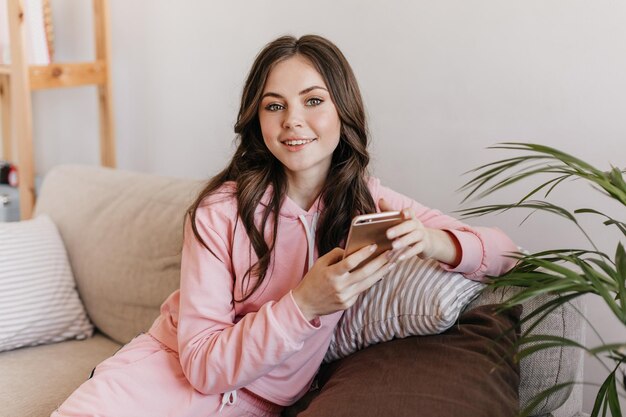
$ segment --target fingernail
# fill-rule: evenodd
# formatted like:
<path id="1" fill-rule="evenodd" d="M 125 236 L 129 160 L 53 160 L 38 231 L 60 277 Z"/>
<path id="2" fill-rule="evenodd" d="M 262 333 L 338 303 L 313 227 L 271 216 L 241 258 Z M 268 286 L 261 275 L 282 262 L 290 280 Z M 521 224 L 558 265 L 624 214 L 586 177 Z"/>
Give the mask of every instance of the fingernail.
<path id="1" fill-rule="evenodd" d="M 398 257 L 398 261 L 402 261 L 402 260 L 406 259 L 406 255 L 403 254 Z"/>
<path id="2" fill-rule="evenodd" d="M 396 267 L 396 263 L 392 263 L 390 264 L 389 264 L 387 268 L 388 270 L 392 270 Z"/>
<path id="3" fill-rule="evenodd" d="M 410 215 L 409 210 L 405 209 L 404 211 L 403 209 L 403 215 L 407 217 L 411 216 Z"/>
<path id="4" fill-rule="evenodd" d="M 398 249 L 402 247 L 402 243 L 398 241 L 394 241 L 392 244 L 393 249 Z"/>
<path id="5" fill-rule="evenodd" d="M 386 253 L 386 257 L 388 260 L 392 259 L 395 253 L 392 251 L 387 251 Z"/>
<path id="6" fill-rule="evenodd" d="M 390 231 L 387 232 L 387 236 L 390 240 L 391 239 L 395 236 L 394 232 Z"/>
<path id="7" fill-rule="evenodd" d="M 369 249 L 370 252 L 374 252 L 376 250 L 377 246 L 376 244 L 372 244 Z"/>

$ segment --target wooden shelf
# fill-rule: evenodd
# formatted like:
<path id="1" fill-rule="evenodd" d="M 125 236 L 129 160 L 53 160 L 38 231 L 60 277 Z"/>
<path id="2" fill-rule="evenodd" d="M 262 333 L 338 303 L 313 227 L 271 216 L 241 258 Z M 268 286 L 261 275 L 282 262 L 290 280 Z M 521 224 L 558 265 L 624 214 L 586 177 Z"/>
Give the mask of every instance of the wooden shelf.
<path id="1" fill-rule="evenodd" d="M 11 65 L 0 65 L 0 105 L 1 109 L 3 157 L 10 161 L 16 160 L 20 179 L 19 192 L 21 219 L 31 218 L 35 202 L 32 121 L 31 92 L 36 90 L 94 85 L 98 88 L 98 98 L 100 122 L 100 159 L 103 166 L 116 167 L 115 148 L 109 60 L 110 54 L 109 17 L 107 0 L 93 0 L 94 24 L 96 59 L 92 62 L 64 63 L 53 63 L 43 66 L 32 66 L 27 64 L 24 46 L 25 33 L 22 0 L 8 0 L 8 10 L 11 48 Z M 17 150 L 17 158 L 13 157 Z"/>
<path id="2" fill-rule="evenodd" d="M 55 63 L 45 66 L 29 66 L 30 86 L 31 90 L 37 90 L 53 88 L 74 87 L 88 85 L 101 85 L 105 84 L 107 71 L 106 65 L 103 60 L 94 62 L 76 63 Z M 0 65 L 0 75 L 11 75 L 11 67 L 8 65 Z"/>
<path id="3" fill-rule="evenodd" d="M 52 88 L 72 87 L 88 85 L 104 85 L 107 79 L 107 71 L 106 64 L 102 61 L 82 63 L 65 63 L 53 64 L 46 66 L 29 66 L 31 90 L 36 90 Z"/>

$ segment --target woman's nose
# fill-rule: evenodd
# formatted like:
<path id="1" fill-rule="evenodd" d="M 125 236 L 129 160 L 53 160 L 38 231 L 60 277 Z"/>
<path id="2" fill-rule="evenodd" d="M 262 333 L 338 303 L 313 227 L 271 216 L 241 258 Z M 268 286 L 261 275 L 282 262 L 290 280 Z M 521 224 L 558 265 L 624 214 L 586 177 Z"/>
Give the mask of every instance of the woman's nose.
<path id="1" fill-rule="evenodd" d="M 293 108 L 288 108 L 285 114 L 285 118 L 282 126 L 288 129 L 290 128 L 301 127 L 303 126 L 303 119 L 301 114 L 299 110 Z"/>

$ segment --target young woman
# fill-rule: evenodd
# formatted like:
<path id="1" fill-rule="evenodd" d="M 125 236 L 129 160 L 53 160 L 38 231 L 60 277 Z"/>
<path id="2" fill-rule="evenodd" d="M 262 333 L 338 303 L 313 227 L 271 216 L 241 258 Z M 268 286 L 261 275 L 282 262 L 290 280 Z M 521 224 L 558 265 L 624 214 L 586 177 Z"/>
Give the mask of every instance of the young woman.
<path id="1" fill-rule="evenodd" d="M 378 180 L 368 176 L 368 138 L 362 99 L 353 73 L 343 54 L 330 41 L 318 36 L 280 37 L 266 46 L 256 58 L 245 84 L 235 130 L 239 145 L 229 166 L 210 181 L 187 213 L 181 263 L 181 287 L 163 303 L 161 313 L 148 333 L 139 336 L 95 369 L 94 376 L 74 392 L 52 416 L 258 416 L 275 416 L 305 393 L 324 356 L 334 328 L 344 310 L 396 265 L 389 260 L 417 255 L 438 260 L 443 268 L 460 272 L 472 280 L 503 273 L 513 265 L 504 255 L 517 247 L 498 229 L 472 228 L 380 185 Z M 395 248 L 354 270 L 375 248 L 368 246 L 343 259 L 343 248 L 351 220 L 356 214 L 402 209 L 406 221 L 386 231 Z"/>

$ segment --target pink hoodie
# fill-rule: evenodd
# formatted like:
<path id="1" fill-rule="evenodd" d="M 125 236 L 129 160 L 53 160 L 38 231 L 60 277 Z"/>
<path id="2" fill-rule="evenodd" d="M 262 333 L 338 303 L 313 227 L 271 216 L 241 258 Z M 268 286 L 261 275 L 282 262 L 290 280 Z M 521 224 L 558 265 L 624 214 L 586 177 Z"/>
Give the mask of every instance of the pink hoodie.
<path id="1" fill-rule="evenodd" d="M 243 387 L 257 395 L 279 405 L 290 405 L 306 392 L 327 350 L 333 330 L 342 312 L 320 317 L 318 324 L 307 321 L 294 301 L 291 290 L 296 287 L 318 256 L 314 246 L 316 223 L 321 204 L 319 198 L 307 212 L 286 196 L 279 215 L 278 235 L 267 276 L 260 288 L 245 302 L 233 302 L 242 297 L 242 280 L 247 270 L 257 259 L 237 212 L 234 183 L 226 183 L 200 206 L 197 212 L 198 231 L 214 254 L 197 242 L 188 221 L 185 226 L 181 266 L 181 287 L 162 304 L 161 313 L 150 330 L 151 335 L 179 354 L 182 370 L 192 386 L 201 393 L 210 394 L 227 393 Z M 380 185 L 379 179 L 371 178 L 368 186 L 375 202 L 382 198 L 398 209 L 411 207 L 426 227 L 445 229 L 454 234 L 461 244 L 462 260 L 455 269 L 443 264 L 443 268 L 460 272 L 470 279 L 479 280 L 486 275 L 499 275 L 512 267 L 514 261 L 502 255 L 517 250 L 513 242 L 498 229 L 470 227 L 435 210 L 428 209 L 413 200 Z M 267 204 L 270 194 L 268 189 L 262 201 Z M 258 220 L 264 207 L 259 207 L 256 212 Z M 270 217 L 268 230 L 272 230 L 273 224 Z"/>

